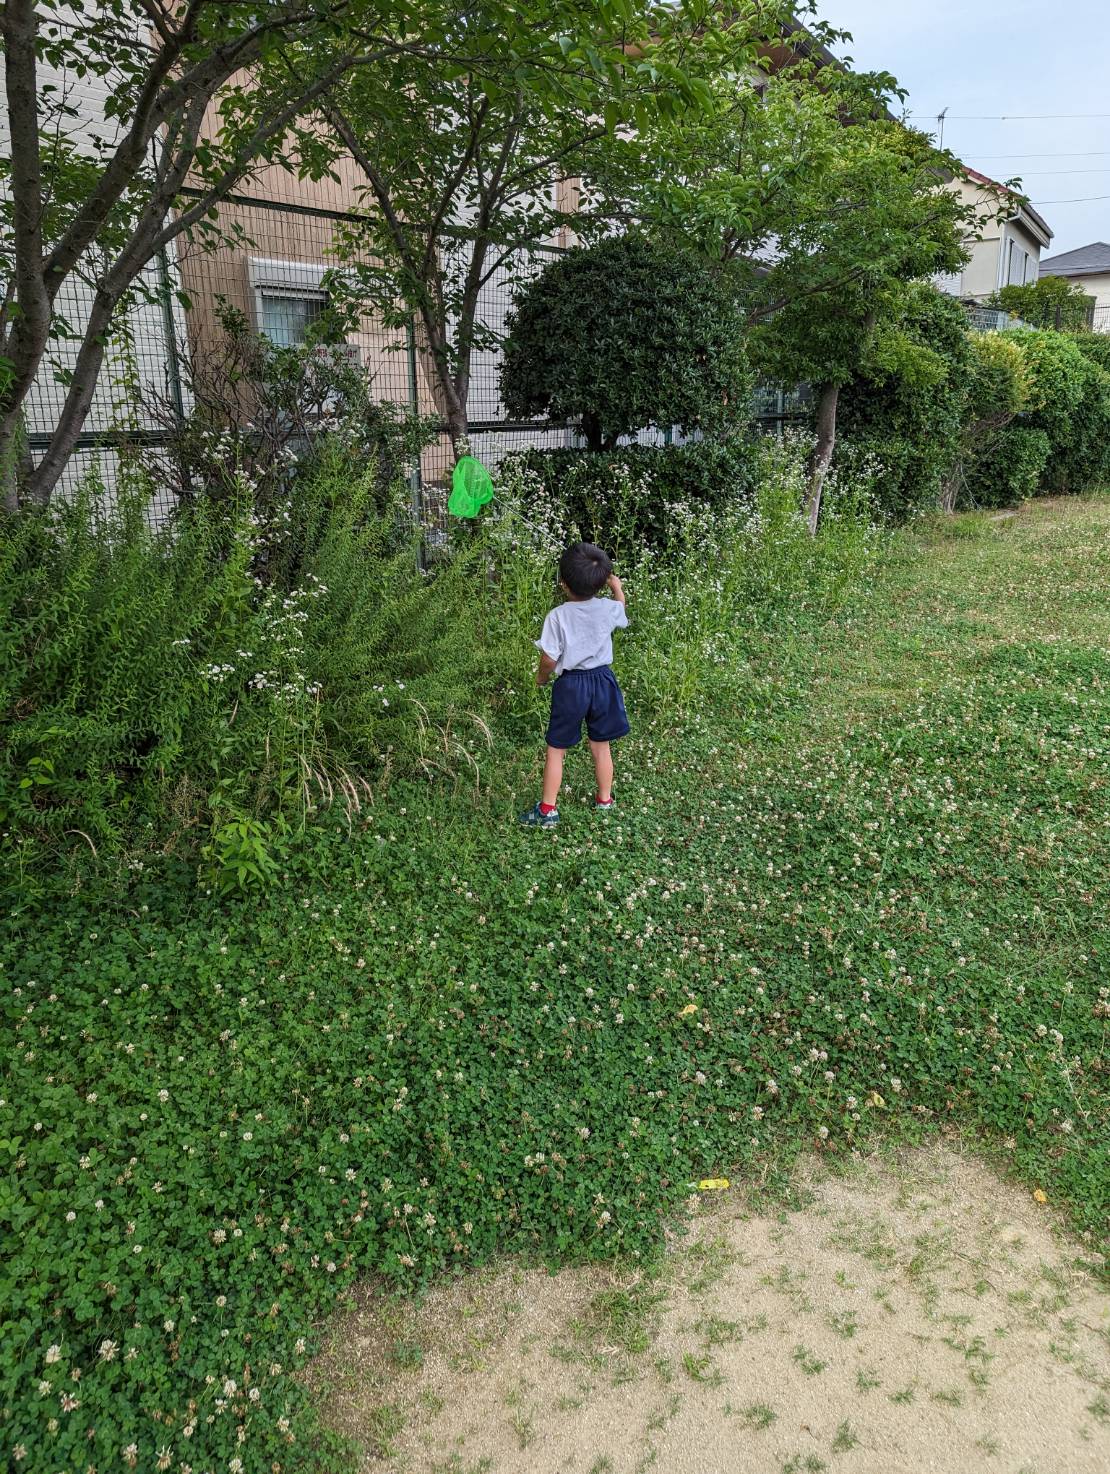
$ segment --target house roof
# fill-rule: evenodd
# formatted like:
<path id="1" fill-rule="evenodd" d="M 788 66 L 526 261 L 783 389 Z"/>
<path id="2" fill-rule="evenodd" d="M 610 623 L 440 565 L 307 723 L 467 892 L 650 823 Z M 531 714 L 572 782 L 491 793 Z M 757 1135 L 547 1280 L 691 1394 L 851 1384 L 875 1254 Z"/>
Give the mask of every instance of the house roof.
<path id="1" fill-rule="evenodd" d="M 1093 274 L 1110 273 L 1110 245 L 1105 242 L 1096 242 L 1041 261 L 1039 274 L 1068 277 Z"/>
<path id="2" fill-rule="evenodd" d="M 1053 238 L 1054 233 L 1040 214 L 1013 189 L 964 164 L 962 171 L 965 178 L 974 184 L 1002 195 L 1009 196 L 1015 203 L 1014 217 L 1022 217 L 1033 226 L 1035 231 L 1043 236 L 1045 245 Z"/>

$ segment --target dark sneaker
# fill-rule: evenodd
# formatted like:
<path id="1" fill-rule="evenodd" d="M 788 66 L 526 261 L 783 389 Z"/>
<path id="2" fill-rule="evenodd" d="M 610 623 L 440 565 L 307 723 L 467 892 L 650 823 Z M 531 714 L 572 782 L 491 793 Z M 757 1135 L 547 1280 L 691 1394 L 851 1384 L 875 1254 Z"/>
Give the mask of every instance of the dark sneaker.
<path id="1" fill-rule="evenodd" d="M 559 816 L 557 808 L 549 813 L 543 813 L 539 801 L 532 808 L 519 816 L 519 823 L 525 827 L 535 827 L 549 829 L 557 827 L 559 822 Z"/>

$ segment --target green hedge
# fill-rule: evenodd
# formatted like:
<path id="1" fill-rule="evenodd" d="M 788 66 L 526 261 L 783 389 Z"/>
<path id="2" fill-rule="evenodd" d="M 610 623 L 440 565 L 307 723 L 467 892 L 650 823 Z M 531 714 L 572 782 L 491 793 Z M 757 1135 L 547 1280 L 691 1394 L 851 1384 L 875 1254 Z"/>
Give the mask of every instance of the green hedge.
<path id="1" fill-rule="evenodd" d="M 1021 424 L 1013 424 L 1000 431 L 977 448 L 966 467 L 966 496 L 972 506 L 999 507 L 1017 505 L 1037 493 L 1051 454 L 1051 443 L 1045 431 Z"/>
<path id="2" fill-rule="evenodd" d="M 908 287 L 898 317 L 880 330 L 866 368 L 842 389 L 838 418 L 839 432 L 854 453 L 871 452 L 886 472 L 874 484 L 879 508 L 887 517 L 899 518 L 938 504 L 944 483 L 958 455 L 972 364 L 965 312 L 955 300 L 925 283 Z"/>
<path id="3" fill-rule="evenodd" d="M 1078 334 L 1018 329 L 1005 334 L 1022 348 L 1033 384 L 1030 410 L 1018 422 L 1027 429 L 1041 430 L 1048 438 L 1049 452 L 1040 487 L 1047 492 L 1078 492 L 1102 481 L 1110 471 L 1110 374 L 1096 362 L 1101 349 L 1084 353 Z M 1014 425 L 1003 434 L 1013 434 Z"/>

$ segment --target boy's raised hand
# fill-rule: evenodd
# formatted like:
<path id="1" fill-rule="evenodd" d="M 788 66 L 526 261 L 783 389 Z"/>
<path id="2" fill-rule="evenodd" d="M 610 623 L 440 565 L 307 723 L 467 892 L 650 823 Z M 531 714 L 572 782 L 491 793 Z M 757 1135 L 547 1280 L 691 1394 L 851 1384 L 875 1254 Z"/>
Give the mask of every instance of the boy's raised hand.
<path id="1" fill-rule="evenodd" d="M 611 573 L 607 580 L 607 585 L 612 593 L 614 598 L 623 602 L 625 597 L 621 580 L 616 573 Z"/>

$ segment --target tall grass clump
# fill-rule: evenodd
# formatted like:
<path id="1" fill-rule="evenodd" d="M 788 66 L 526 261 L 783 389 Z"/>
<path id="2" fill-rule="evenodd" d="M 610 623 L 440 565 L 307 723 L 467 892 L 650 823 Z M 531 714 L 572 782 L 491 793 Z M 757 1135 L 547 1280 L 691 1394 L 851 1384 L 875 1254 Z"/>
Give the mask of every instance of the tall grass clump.
<path id="1" fill-rule="evenodd" d="M 152 851 L 201 857 L 209 878 L 223 889 L 271 879 L 291 843 L 320 808 L 338 803 L 351 818 L 392 768 L 414 770 L 450 755 L 454 704 L 474 695 L 474 600 L 476 550 L 455 559 L 432 578 L 417 570 L 417 535 L 395 506 L 382 510 L 373 466 L 354 476 L 344 457 L 324 457 L 288 498 L 257 515 L 248 485 L 184 507 L 169 526 L 156 530 L 147 515 L 154 489 L 142 476 L 127 474 L 109 498 L 95 476 L 51 514 L 25 513 L 0 525 L 0 736 L 0 841 L 8 867 L 22 881 L 66 861 L 145 863 Z"/>
<path id="2" fill-rule="evenodd" d="M 834 613 L 871 563 L 877 546 L 865 499 L 847 478 L 832 482 L 820 534 L 811 539 L 801 514 L 807 446 L 800 437 L 762 437 L 754 453 L 756 490 L 710 505 L 698 499 L 667 499 L 655 493 L 649 456 L 613 461 L 603 474 L 604 498 L 589 502 L 586 526 L 579 518 L 584 507 L 577 467 L 572 468 L 572 495 L 567 499 L 531 464 L 512 466 L 489 529 L 503 619 L 514 622 L 531 639 L 551 604 L 560 600 L 555 569 L 560 552 L 568 543 L 603 530 L 629 593 L 630 631 L 620 640 L 621 679 L 640 714 L 689 710 L 712 693 L 715 701 L 736 693 L 754 639 L 799 630 Z M 648 503 L 652 505 L 652 537 L 637 536 Z M 525 665 L 533 657 L 521 638 L 519 660 Z"/>

